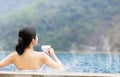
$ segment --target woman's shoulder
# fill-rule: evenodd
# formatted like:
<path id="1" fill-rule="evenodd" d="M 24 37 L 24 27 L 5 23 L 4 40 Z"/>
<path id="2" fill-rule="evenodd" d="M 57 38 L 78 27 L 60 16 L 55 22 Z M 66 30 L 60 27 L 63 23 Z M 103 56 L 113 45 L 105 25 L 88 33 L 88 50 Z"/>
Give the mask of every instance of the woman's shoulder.
<path id="1" fill-rule="evenodd" d="M 14 53 L 10 53 L 6 58 L 6 60 L 14 60 L 16 57 L 17 53 L 13 52 Z"/>
<path id="2" fill-rule="evenodd" d="M 35 53 L 41 57 L 43 57 L 47 56 L 47 54 L 43 52 L 37 52 Z"/>
<path id="3" fill-rule="evenodd" d="M 41 51 L 37 52 L 39 51 L 34 52 L 39 55 L 44 55 L 45 53 Z"/>
<path id="4" fill-rule="evenodd" d="M 17 52 L 11 52 L 13 53 L 9 54 L 9 56 L 14 56 L 14 57 L 18 55 Z"/>

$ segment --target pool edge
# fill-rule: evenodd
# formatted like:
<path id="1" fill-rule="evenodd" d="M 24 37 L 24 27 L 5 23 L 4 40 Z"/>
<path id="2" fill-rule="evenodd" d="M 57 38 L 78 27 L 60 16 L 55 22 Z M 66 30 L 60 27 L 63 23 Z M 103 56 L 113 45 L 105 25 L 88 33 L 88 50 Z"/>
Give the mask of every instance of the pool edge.
<path id="1" fill-rule="evenodd" d="M 19 77 L 15 75 L 21 75 L 23 77 L 24 74 L 24 77 L 37 77 L 35 76 L 39 77 L 43 77 L 45 76 L 49 77 L 47 76 L 54 77 L 120 77 L 120 74 L 116 74 L 106 73 L 87 73 L 75 72 L 71 72 L 57 73 L 49 73 L 35 72 L 21 72 L 7 71 L 0 71 L 0 77 L 6 77 L 4 76 L 11 77 Z"/>

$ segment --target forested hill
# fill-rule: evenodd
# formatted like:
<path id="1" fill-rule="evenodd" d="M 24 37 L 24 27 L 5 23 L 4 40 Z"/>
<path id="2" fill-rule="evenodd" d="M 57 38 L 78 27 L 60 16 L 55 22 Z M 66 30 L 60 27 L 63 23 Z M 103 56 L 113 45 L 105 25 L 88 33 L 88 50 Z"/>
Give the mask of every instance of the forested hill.
<path id="1" fill-rule="evenodd" d="M 17 33 L 20 28 L 24 26 L 34 26 L 37 30 L 39 38 L 39 42 L 37 47 L 36 48 L 36 49 L 40 49 L 40 45 L 46 44 L 50 44 L 51 45 L 57 50 L 62 50 L 60 51 L 67 50 L 71 50 L 71 48 L 79 49 L 81 45 L 84 46 L 88 46 L 97 48 L 97 50 L 102 50 L 103 42 L 101 39 L 102 36 L 106 36 L 110 38 L 109 42 L 112 38 L 112 42 L 110 42 L 111 50 L 115 49 L 119 50 L 120 44 L 119 34 L 120 14 L 120 0 L 0 0 L 0 45 L 1 43 L 0 49 L 5 50 L 14 50 L 14 48 L 17 43 Z M 116 40 L 117 37 L 117 42 Z"/>

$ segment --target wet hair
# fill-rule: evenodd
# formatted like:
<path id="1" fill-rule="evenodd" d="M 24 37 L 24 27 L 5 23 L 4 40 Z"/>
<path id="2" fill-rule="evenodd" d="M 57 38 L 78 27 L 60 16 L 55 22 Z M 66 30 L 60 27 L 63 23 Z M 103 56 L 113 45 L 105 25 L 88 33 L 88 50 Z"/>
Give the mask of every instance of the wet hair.
<path id="1" fill-rule="evenodd" d="M 24 53 L 25 48 L 29 47 L 30 44 L 33 38 L 34 40 L 36 37 L 36 32 L 35 28 L 31 27 L 25 27 L 23 28 L 19 31 L 18 38 L 19 36 L 18 41 L 18 43 L 15 48 L 18 54 L 21 55 Z"/>

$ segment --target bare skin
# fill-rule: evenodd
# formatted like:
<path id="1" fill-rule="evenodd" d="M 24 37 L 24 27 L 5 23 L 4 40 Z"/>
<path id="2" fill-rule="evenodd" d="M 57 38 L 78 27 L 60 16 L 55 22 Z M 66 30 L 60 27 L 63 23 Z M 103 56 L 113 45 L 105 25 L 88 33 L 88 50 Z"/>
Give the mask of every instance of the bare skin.
<path id="1" fill-rule="evenodd" d="M 49 49 L 49 50 L 48 54 L 54 59 L 51 59 L 46 53 L 42 52 L 40 52 L 34 51 L 33 47 L 37 44 L 38 40 L 37 36 L 36 39 L 32 39 L 32 40 L 28 48 L 26 48 L 24 53 L 23 55 L 19 55 L 15 52 L 14 52 L 9 55 L 4 59 L 1 61 L 0 62 L 0 68 L 6 66 L 10 64 L 14 64 L 18 70 L 36 70 L 41 68 L 43 64 L 45 64 L 54 69 L 55 69 L 60 72 L 64 71 L 63 66 L 61 62 L 57 57 L 54 52 L 54 49 L 53 48 Z"/>

